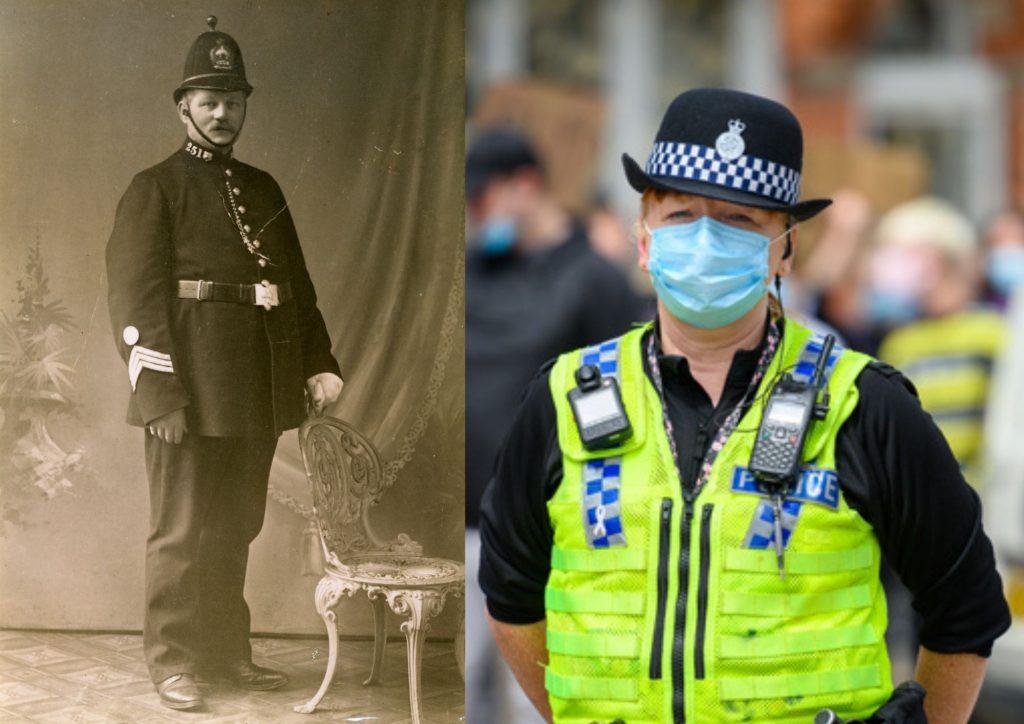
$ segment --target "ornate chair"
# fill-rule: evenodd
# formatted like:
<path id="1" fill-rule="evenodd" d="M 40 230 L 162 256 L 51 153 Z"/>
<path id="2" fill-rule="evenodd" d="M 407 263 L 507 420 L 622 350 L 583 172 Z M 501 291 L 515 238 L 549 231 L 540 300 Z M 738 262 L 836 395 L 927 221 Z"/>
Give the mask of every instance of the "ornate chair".
<path id="1" fill-rule="evenodd" d="M 387 634 L 385 605 L 404 619 L 400 626 L 407 643 L 410 706 L 413 724 L 420 724 L 419 693 L 422 646 L 431 619 L 442 612 L 447 595 L 464 596 L 464 565 L 458 561 L 423 556 L 421 546 L 402 533 L 388 543 L 376 538 L 368 524 L 368 513 L 387 490 L 379 454 L 370 441 L 345 422 L 328 416 L 307 419 L 298 432 L 302 456 L 311 491 L 325 560 L 325 573 L 317 586 L 315 597 L 317 611 L 324 619 L 330 641 L 326 674 L 318 691 L 308 702 L 293 709 L 301 714 L 313 712 L 329 688 L 335 672 L 338 655 L 337 607 L 343 595 L 351 597 L 361 591 L 366 593 L 373 607 L 375 634 L 372 668 L 365 685 L 379 683 Z"/>

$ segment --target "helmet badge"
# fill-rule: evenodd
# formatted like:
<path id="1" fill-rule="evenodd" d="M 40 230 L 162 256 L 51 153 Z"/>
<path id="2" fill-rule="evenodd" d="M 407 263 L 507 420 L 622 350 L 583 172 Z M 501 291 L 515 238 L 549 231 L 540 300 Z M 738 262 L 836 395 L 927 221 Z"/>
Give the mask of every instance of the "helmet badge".
<path id="1" fill-rule="evenodd" d="M 233 70 L 234 58 L 232 52 L 223 39 L 220 39 L 210 51 L 210 59 L 214 68 L 218 70 Z"/>
<path id="2" fill-rule="evenodd" d="M 728 122 L 729 130 L 719 135 L 716 140 L 715 147 L 716 151 L 724 160 L 731 161 L 736 159 L 743 155 L 745 148 L 745 142 L 740 134 L 745 130 L 746 126 L 741 120 L 733 119 Z"/>

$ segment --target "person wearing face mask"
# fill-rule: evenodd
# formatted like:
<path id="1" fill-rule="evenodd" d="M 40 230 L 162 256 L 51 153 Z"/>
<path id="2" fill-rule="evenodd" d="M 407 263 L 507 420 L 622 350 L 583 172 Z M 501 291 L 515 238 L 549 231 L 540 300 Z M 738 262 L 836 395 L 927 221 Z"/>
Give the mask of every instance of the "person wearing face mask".
<path id="1" fill-rule="evenodd" d="M 882 216 L 875 231 L 875 246 L 868 299 L 873 301 L 876 313 L 882 307 L 890 313 L 879 317 L 897 325 L 880 342 L 878 358 L 898 368 L 914 384 L 922 405 L 942 431 L 969 482 L 978 483 L 985 412 L 992 368 L 1006 337 L 1005 321 L 997 309 L 977 303 L 981 276 L 978 240 L 970 221 L 951 204 L 936 198 L 924 197 L 901 204 Z"/>
<path id="2" fill-rule="evenodd" d="M 480 550 L 477 523 L 480 498 L 493 469 L 494 460 L 513 413 L 538 366 L 562 352 L 622 333 L 645 315 L 641 303 L 630 290 L 622 272 L 591 249 L 584 227 L 560 204 L 547 184 L 544 167 L 534 146 L 522 132 L 505 126 L 482 129 L 472 140 L 466 154 L 466 358 L 466 565 L 469 572 L 466 596 L 466 718 L 470 724 L 500 721 L 501 713 L 519 724 L 538 719 L 503 665 L 483 616 L 483 596 L 474 580 Z"/>
<path id="3" fill-rule="evenodd" d="M 1016 289 L 1024 284 L 1024 212 L 1018 209 L 1010 208 L 996 215 L 986 226 L 984 235 L 986 299 L 1001 309 L 1006 309 Z"/>
<path id="4" fill-rule="evenodd" d="M 845 720 L 967 722 L 993 642 L 1010 624 L 989 542 L 980 526 L 980 504 L 939 431 L 920 407 L 910 383 L 895 369 L 820 338 L 788 318 L 770 289 L 791 270 L 799 223 L 824 209 L 829 201 L 799 199 L 803 133 L 793 113 L 775 101 L 731 90 L 710 88 L 682 92 L 667 109 L 645 168 L 624 154 L 625 177 L 640 194 L 639 266 L 650 274 L 658 302 L 655 321 L 616 338 L 563 355 L 542 368 L 524 396 L 481 506 L 482 586 L 493 631 L 522 687 L 548 722 L 809 721 L 828 708 Z M 924 688 L 909 683 L 894 689 L 885 643 L 886 605 L 878 573 L 884 555 L 907 584 L 924 621 L 916 678 Z M 798 451 L 797 470 L 784 487 L 769 487 L 755 470 L 755 442 L 779 434 Z M 785 427 L 761 427 L 768 418 L 796 425 L 776 389 L 813 389 L 818 381 L 817 400 L 829 399 L 801 446 Z"/>
<path id="5" fill-rule="evenodd" d="M 343 384 L 285 199 L 271 175 L 235 159 L 232 150 L 243 128 L 250 91 L 239 47 L 230 35 L 216 30 L 213 16 L 187 55 L 183 80 L 172 94 L 187 137 L 180 149 L 160 164 L 136 174 L 119 203 L 106 252 L 110 316 L 118 351 L 127 366 L 128 423 L 143 428 L 150 497 L 150 532 L 146 546 L 146 581 L 143 647 L 149 671 L 163 706 L 179 710 L 198 709 L 204 704 L 196 677 L 255 690 L 277 689 L 289 682 L 286 674 L 253 664 L 249 640 L 250 614 L 243 594 L 249 546 L 262 528 L 270 469 L 279 435 L 305 419 L 304 393 L 316 415 L 337 398 Z"/>

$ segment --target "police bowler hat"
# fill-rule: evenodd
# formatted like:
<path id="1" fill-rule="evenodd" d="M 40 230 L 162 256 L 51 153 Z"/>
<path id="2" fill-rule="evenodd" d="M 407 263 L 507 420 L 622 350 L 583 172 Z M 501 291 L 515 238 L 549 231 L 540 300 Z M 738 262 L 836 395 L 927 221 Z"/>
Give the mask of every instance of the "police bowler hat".
<path id="1" fill-rule="evenodd" d="M 654 189 L 689 193 L 753 207 L 786 212 L 801 221 L 811 218 L 830 204 L 830 199 L 799 200 L 803 145 L 801 127 L 793 113 L 777 102 L 751 94 L 720 88 L 702 88 L 687 91 L 677 96 L 666 111 L 656 137 L 653 150 L 644 169 L 629 155 L 623 153 L 622 160 L 628 182 L 639 192 Z"/>
<path id="2" fill-rule="evenodd" d="M 237 43 L 230 35 L 215 30 L 218 18 L 211 15 L 207 19 L 210 30 L 199 35 L 193 44 L 186 58 L 182 82 L 175 90 L 173 96 L 176 103 L 180 100 L 185 91 L 189 89 L 198 89 L 228 91 L 244 91 L 247 97 L 254 89 L 247 81 L 240 49 Z"/>

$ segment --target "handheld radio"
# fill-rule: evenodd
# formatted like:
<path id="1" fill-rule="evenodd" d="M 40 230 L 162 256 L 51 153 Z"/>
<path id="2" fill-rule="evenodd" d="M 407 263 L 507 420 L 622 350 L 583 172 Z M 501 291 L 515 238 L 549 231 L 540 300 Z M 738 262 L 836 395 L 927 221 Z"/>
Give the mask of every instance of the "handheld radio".
<path id="1" fill-rule="evenodd" d="M 822 401 L 818 403 L 818 394 L 835 340 L 834 334 L 825 337 L 810 380 L 806 382 L 796 380 L 787 372 L 771 391 L 758 430 L 748 468 L 772 498 L 775 547 L 781 577 L 783 570 L 783 545 L 781 525 L 782 500 L 799 474 L 804 444 L 813 419 L 823 419 L 828 415 L 828 390 L 822 394 Z"/>
<path id="2" fill-rule="evenodd" d="M 597 450 L 616 447 L 630 439 L 633 431 L 622 401 L 617 381 L 611 377 L 603 377 L 597 365 L 589 364 L 576 369 L 575 378 L 578 386 L 568 392 L 568 399 L 576 421 L 582 443 L 587 450 Z"/>

